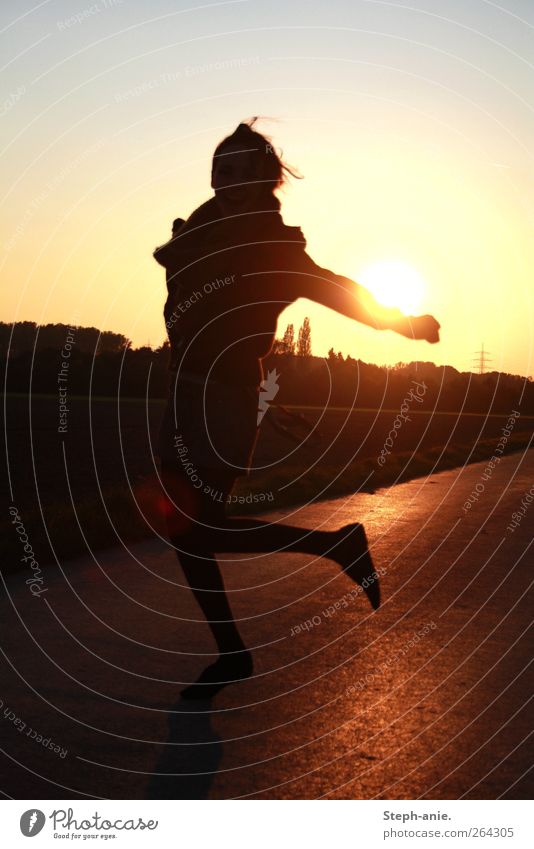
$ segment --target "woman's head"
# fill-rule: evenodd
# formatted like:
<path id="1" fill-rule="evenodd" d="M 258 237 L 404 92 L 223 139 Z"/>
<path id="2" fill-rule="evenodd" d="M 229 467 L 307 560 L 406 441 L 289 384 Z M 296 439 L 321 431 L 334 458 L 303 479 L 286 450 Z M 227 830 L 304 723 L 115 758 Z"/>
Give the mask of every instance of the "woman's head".
<path id="1" fill-rule="evenodd" d="M 280 158 L 269 139 L 253 129 L 256 117 L 249 123 L 241 123 L 232 134 L 221 141 L 215 150 L 213 158 L 211 183 L 223 214 L 237 214 L 255 209 L 279 209 L 280 203 L 273 193 L 285 183 L 288 174 L 298 176 Z"/>

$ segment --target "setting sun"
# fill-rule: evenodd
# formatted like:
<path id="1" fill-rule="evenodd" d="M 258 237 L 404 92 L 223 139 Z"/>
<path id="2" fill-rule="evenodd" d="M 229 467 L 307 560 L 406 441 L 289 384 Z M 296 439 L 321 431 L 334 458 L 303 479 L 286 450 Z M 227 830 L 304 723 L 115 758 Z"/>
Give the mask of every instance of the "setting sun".
<path id="1" fill-rule="evenodd" d="M 371 292 L 378 301 L 386 306 L 397 307 L 406 314 L 414 314 L 419 311 L 421 303 L 425 290 L 425 283 L 420 274 L 412 266 L 400 261 L 383 261 L 369 266 L 359 273 L 356 279 Z"/>

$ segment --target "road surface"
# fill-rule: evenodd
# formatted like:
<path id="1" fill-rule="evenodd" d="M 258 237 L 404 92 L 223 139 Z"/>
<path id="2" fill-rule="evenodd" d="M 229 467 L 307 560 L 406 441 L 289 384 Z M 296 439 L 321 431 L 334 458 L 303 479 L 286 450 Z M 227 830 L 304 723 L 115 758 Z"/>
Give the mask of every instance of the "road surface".
<path id="1" fill-rule="evenodd" d="M 375 614 L 333 562 L 298 554 L 236 556 L 224 564 L 224 574 L 243 635 L 254 651 L 255 677 L 221 692 L 212 703 L 181 702 L 178 692 L 213 658 L 214 645 L 166 540 L 156 539 L 43 568 L 40 596 L 31 596 L 27 569 L 2 581 L 1 788 L 6 797 L 30 799 L 97 798 L 524 798 L 532 796 L 532 671 L 531 605 L 533 504 L 524 498 L 534 484 L 534 452 L 510 454 L 484 479 L 485 462 L 367 494 L 358 494 L 270 516 L 310 528 L 332 529 L 359 519 L 365 524 L 376 566 L 382 570 L 383 607 Z M 509 528 L 524 501 L 519 524 Z"/>

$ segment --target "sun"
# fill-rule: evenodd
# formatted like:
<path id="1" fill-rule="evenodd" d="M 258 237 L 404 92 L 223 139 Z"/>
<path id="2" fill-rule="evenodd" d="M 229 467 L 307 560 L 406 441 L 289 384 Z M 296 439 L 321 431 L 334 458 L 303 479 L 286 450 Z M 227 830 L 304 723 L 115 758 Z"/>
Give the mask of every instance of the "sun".
<path id="1" fill-rule="evenodd" d="M 369 290 L 380 303 L 390 307 L 397 307 L 404 313 L 410 315 L 414 314 L 419 310 L 425 290 L 425 282 L 419 273 L 411 266 L 401 261 L 382 261 L 371 265 L 364 269 L 356 279 L 360 283 Z"/>

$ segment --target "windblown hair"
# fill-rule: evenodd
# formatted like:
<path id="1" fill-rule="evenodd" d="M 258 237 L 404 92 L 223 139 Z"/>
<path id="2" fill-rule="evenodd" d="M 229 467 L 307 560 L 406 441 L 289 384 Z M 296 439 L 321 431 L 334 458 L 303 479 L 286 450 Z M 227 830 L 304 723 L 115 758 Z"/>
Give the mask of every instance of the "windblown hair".
<path id="1" fill-rule="evenodd" d="M 299 179 L 303 178 L 296 170 L 283 161 L 275 149 L 270 138 L 252 129 L 258 118 L 258 115 L 249 121 L 240 123 L 232 134 L 223 139 L 218 145 L 214 152 L 212 166 L 212 174 L 215 169 L 218 157 L 223 155 L 226 147 L 238 145 L 242 146 L 243 151 L 251 152 L 257 155 L 257 171 L 261 180 L 266 182 L 269 192 L 272 193 L 286 184 L 289 176 Z"/>

